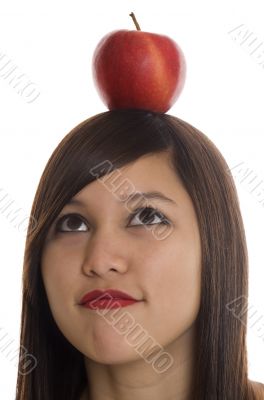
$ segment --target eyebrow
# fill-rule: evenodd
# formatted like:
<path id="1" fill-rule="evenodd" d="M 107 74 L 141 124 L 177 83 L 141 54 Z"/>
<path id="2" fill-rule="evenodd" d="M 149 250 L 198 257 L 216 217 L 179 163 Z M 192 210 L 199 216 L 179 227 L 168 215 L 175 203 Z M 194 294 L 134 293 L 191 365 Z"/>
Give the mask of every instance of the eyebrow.
<path id="1" fill-rule="evenodd" d="M 156 191 L 151 191 L 147 192 L 138 192 L 130 194 L 130 195 L 123 199 L 120 199 L 116 200 L 120 203 L 124 203 L 127 202 L 131 200 L 135 200 L 139 198 L 144 198 L 153 200 L 157 200 L 161 201 L 178 206 L 178 204 L 172 199 L 168 197 L 164 194 L 162 192 Z M 77 205 L 84 205 L 84 204 L 81 200 L 72 198 L 66 205 L 76 204 Z"/>

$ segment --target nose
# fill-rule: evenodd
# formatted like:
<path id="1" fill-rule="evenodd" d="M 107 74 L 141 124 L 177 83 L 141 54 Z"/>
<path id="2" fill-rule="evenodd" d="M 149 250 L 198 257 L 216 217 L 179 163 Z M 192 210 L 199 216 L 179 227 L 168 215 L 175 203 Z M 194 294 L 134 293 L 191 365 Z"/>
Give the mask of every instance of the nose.
<path id="1" fill-rule="evenodd" d="M 94 276 L 100 276 L 102 277 L 113 273 L 125 273 L 128 269 L 128 250 L 127 252 L 128 245 L 123 242 L 120 236 L 113 232 L 113 230 L 108 230 L 108 232 L 96 232 L 93 237 L 90 238 L 85 250 L 85 254 L 83 262 L 82 270 L 84 274 L 91 277 Z"/>

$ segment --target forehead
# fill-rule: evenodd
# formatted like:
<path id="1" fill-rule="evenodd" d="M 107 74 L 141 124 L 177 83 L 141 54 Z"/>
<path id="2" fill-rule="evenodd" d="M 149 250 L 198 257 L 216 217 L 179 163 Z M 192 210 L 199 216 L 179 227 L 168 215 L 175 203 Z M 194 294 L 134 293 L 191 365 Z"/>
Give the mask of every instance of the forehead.
<path id="1" fill-rule="evenodd" d="M 77 200 L 102 200 L 102 196 L 107 197 L 111 194 L 115 194 L 118 198 L 119 202 L 125 201 L 129 198 L 138 198 L 140 192 L 163 192 L 166 198 L 166 191 L 175 194 L 175 191 L 184 190 L 184 188 L 176 172 L 172 167 L 170 159 L 168 154 L 164 152 L 162 153 L 152 154 L 143 156 L 138 159 L 99 178 L 87 185 L 73 197 L 70 202 L 73 203 Z M 153 195 L 152 198 L 158 198 L 158 195 Z"/>

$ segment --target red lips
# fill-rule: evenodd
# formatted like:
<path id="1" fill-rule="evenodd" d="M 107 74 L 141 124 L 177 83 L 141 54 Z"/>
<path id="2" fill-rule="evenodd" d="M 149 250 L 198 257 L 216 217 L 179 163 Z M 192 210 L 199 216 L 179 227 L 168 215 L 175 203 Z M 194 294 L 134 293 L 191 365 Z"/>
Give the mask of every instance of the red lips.
<path id="1" fill-rule="evenodd" d="M 137 299 L 135 299 L 129 295 L 125 293 L 118 290 L 110 289 L 106 290 L 94 290 L 84 295 L 81 300 L 80 303 L 82 305 L 86 303 L 96 299 L 96 298 L 100 297 L 100 299 L 103 299 L 105 294 L 105 296 L 108 300 L 110 296 L 111 297 L 117 299 L 124 299 L 137 301 Z"/>

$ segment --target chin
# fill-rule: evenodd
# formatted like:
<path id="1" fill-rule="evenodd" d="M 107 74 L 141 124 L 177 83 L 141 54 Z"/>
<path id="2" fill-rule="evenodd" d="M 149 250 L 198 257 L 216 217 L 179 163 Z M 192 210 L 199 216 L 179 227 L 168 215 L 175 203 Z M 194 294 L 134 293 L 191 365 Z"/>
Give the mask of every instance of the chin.
<path id="1" fill-rule="evenodd" d="M 83 352 L 85 357 L 89 360 L 90 359 L 98 363 L 102 364 L 115 365 L 127 363 L 132 362 L 139 360 L 144 360 L 137 351 L 132 347 L 128 344 L 120 345 L 120 340 L 118 346 L 108 347 L 105 345 L 99 349 L 94 348 L 91 354 L 91 351 Z"/>

